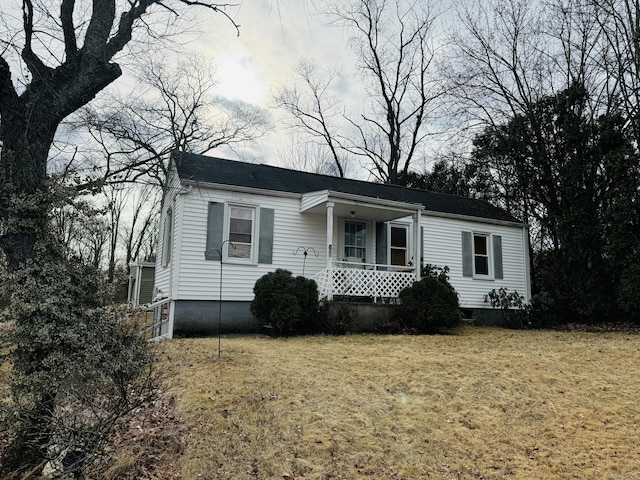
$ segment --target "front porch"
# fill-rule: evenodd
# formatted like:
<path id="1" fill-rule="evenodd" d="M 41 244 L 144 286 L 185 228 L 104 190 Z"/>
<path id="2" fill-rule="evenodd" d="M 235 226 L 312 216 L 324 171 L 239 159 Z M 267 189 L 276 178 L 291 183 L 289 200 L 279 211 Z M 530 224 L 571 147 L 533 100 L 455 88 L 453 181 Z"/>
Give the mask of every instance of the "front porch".
<path id="1" fill-rule="evenodd" d="M 320 297 L 327 300 L 339 299 L 357 301 L 365 299 L 374 303 L 396 303 L 400 292 L 420 278 L 420 269 L 415 267 L 422 263 L 422 236 L 421 215 L 424 205 L 386 200 L 368 196 L 326 190 L 304 194 L 301 201 L 301 213 L 307 215 L 322 215 L 326 217 L 326 266 L 312 276 L 318 285 Z"/>
<path id="2" fill-rule="evenodd" d="M 360 299 L 369 299 L 374 303 L 395 303 L 401 291 L 405 288 L 411 286 L 416 279 L 416 270 L 414 266 L 383 265 L 370 263 L 340 261 L 332 263 L 329 267 L 322 270 L 312 277 L 318 285 L 319 294 L 321 299 L 331 300 L 338 298 L 351 300 Z"/>

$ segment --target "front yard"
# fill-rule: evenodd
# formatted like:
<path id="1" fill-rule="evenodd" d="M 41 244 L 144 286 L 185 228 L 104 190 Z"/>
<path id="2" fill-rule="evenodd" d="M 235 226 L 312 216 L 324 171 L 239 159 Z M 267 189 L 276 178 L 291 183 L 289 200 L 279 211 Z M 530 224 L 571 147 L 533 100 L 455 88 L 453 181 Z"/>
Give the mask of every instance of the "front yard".
<path id="1" fill-rule="evenodd" d="M 422 479 L 562 478 L 625 479 L 640 478 L 640 374 L 640 336 L 621 333 L 588 333 L 468 328 L 453 336 L 381 336 L 309 337 L 286 339 L 255 337 L 222 338 L 222 360 L 217 357 L 217 338 L 176 340 L 161 344 L 161 365 L 176 402 L 176 417 L 182 424 L 182 450 L 176 462 L 184 479 Z"/>

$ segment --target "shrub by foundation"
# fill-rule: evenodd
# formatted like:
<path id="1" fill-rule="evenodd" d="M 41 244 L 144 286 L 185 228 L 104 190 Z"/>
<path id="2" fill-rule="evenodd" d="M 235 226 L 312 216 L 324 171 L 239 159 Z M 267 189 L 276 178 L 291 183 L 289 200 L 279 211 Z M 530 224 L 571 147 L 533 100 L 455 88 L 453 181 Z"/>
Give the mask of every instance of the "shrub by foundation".
<path id="1" fill-rule="evenodd" d="M 290 271 L 278 269 L 263 276 L 257 280 L 254 286 L 254 299 L 251 304 L 251 313 L 265 326 L 271 329 L 277 335 L 291 335 L 297 333 L 310 333 L 314 331 L 318 322 L 319 308 L 317 285 L 315 281 L 301 276 L 293 277 Z"/>
<path id="2" fill-rule="evenodd" d="M 402 304 L 400 311 L 400 320 L 407 332 L 424 333 L 436 333 L 443 330 L 453 329 L 460 325 L 461 318 L 457 293 L 448 280 L 448 267 L 442 268 L 428 265 L 423 268 L 423 278 L 401 292 L 400 297 Z"/>

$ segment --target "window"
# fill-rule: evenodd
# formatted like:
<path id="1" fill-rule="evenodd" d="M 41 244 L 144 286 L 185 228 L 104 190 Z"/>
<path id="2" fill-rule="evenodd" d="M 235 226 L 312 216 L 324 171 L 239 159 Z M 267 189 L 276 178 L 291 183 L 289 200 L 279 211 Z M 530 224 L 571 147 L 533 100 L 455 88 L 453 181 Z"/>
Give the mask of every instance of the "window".
<path id="1" fill-rule="evenodd" d="M 170 263 L 171 257 L 172 240 L 173 232 L 173 217 L 172 210 L 173 209 L 169 208 L 166 213 L 164 225 L 163 239 L 162 258 L 162 266 L 165 267 Z"/>
<path id="2" fill-rule="evenodd" d="M 479 279 L 488 280 L 503 279 L 502 236 L 497 234 L 479 233 L 467 231 L 462 231 L 462 273 L 464 277 L 474 277 Z"/>
<path id="3" fill-rule="evenodd" d="M 485 276 L 489 276 L 489 238 L 487 235 L 475 234 L 473 236 L 474 271 L 474 275 Z"/>
<path id="4" fill-rule="evenodd" d="M 392 225 L 390 228 L 390 265 L 407 265 L 408 261 L 407 256 L 407 248 L 408 244 L 407 239 L 408 228 L 405 226 L 396 226 Z"/>
<path id="5" fill-rule="evenodd" d="M 344 258 L 351 258 L 366 259 L 366 224 L 361 222 L 346 221 L 345 224 L 344 249 Z"/>
<path id="6" fill-rule="evenodd" d="M 250 259 L 252 258 L 254 238 L 254 232 L 255 208 L 229 205 L 229 239 L 230 243 L 227 247 L 227 258 Z"/>
<path id="7" fill-rule="evenodd" d="M 271 264 L 273 259 L 273 246 L 275 209 L 242 205 L 226 204 L 222 202 L 209 202 L 205 256 L 206 260 L 220 260 L 220 247 L 222 251 L 223 258 L 246 263 L 260 263 Z"/>

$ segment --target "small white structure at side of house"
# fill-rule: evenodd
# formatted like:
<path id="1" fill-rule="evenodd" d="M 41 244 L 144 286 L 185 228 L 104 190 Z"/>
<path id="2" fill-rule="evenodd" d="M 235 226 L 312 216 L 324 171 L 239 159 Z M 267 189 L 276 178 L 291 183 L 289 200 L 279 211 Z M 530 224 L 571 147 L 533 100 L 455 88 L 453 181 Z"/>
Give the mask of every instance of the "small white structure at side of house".
<path id="1" fill-rule="evenodd" d="M 151 303 L 153 299 L 155 270 L 155 262 L 133 262 L 129 264 L 128 303 L 135 306 L 147 304 Z"/>
<path id="2" fill-rule="evenodd" d="M 420 266 L 430 264 L 449 268 L 450 281 L 458 293 L 461 309 L 486 310 L 485 296 L 490 290 L 505 287 L 530 299 L 528 227 L 502 210 L 481 200 L 348 179 L 186 153 L 175 153 L 172 157 L 163 203 L 155 270 L 155 332 L 160 336 L 218 333 L 219 324 L 222 332 L 255 332 L 261 328 L 250 312 L 254 284 L 262 275 L 280 268 L 316 279 L 321 297 L 328 299 L 362 299 L 385 303 L 396 299 L 400 291 L 420 278 Z M 303 255 L 305 249 L 313 254 Z"/>

